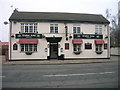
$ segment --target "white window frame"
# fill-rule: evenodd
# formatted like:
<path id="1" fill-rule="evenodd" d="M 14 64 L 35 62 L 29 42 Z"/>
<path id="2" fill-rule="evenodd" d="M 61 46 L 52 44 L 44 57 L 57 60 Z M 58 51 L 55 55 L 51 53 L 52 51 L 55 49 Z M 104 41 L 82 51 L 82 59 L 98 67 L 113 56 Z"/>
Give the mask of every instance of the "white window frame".
<path id="1" fill-rule="evenodd" d="M 76 52 L 81 52 L 81 44 L 73 44 L 73 51 Z"/>
<path id="2" fill-rule="evenodd" d="M 21 23 L 21 33 L 37 33 L 37 23 Z"/>
<path id="3" fill-rule="evenodd" d="M 50 33 L 58 33 L 58 24 L 50 24 Z"/>
<path id="4" fill-rule="evenodd" d="M 81 31 L 80 25 L 76 24 L 74 25 L 73 26 L 73 33 L 75 34 L 79 34 Z"/>
<path id="5" fill-rule="evenodd" d="M 21 47 L 21 52 L 37 52 L 37 44 L 22 44 L 20 45 Z M 32 46 L 32 48 L 29 47 Z"/>
<path id="6" fill-rule="evenodd" d="M 102 44 L 96 44 L 96 52 L 102 52 Z M 98 48 L 98 49 L 97 50 L 97 48 Z"/>
<path id="7" fill-rule="evenodd" d="M 98 34 L 102 34 L 103 29 L 102 25 L 95 25 L 95 33 Z"/>

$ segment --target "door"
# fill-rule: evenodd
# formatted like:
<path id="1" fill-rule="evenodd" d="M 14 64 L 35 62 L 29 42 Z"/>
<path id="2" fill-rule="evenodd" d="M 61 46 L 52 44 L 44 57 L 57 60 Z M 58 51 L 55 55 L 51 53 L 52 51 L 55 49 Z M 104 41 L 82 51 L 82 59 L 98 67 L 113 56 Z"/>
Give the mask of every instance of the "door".
<path id="1" fill-rule="evenodd" d="M 58 43 L 50 43 L 50 58 L 53 59 L 57 59 L 58 57 Z"/>

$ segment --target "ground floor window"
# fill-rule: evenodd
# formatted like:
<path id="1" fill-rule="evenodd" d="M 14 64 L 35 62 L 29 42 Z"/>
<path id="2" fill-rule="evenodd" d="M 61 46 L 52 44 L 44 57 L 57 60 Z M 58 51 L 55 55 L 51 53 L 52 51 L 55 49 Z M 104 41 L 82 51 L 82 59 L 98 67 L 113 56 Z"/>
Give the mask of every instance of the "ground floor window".
<path id="1" fill-rule="evenodd" d="M 16 43 L 13 45 L 13 50 L 17 50 L 18 47 Z"/>
<path id="2" fill-rule="evenodd" d="M 102 52 L 102 44 L 96 44 L 96 52 L 97 54 L 101 54 Z"/>
<path id="3" fill-rule="evenodd" d="M 80 54 L 81 52 L 81 44 L 73 44 L 73 50 L 75 54 Z"/>
<path id="4" fill-rule="evenodd" d="M 107 49 L 108 45 L 107 47 L 107 43 L 104 44 L 104 49 Z"/>
<path id="5" fill-rule="evenodd" d="M 77 52 L 81 51 L 81 44 L 73 44 L 74 48 L 74 51 L 78 51 Z"/>
<path id="6" fill-rule="evenodd" d="M 21 44 L 21 52 L 37 52 L 37 44 Z"/>
<path id="7" fill-rule="evenodd" d="M 85 49 L 92 49 L 92 44 L 90 43 L 85 43 Z"/>
<path id="8" fill-rule="evenodd" d="M 69 43 L 65 43 L 65 49 L 68 50 L 69 48 Z"/>
<path id="9" fill-rule="evenodd" d="M 102 51 L 102 44 L 96 44 L 96 51 Z"/>

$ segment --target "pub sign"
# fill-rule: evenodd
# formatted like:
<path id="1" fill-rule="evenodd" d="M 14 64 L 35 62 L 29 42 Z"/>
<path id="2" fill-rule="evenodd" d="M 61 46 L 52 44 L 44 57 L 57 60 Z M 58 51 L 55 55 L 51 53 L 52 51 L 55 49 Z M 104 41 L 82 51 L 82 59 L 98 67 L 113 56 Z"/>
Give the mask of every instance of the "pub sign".
<path id="1" fill-rule="evenodd" d="M 42 38 L 42 34 L 16 34 L 16 36 L 14 37 L 19 38 L 28 38 L 29 39 L 34 38 L 38 38 L 38 39 Z"/>
<path id="2" fill-rule="evenodd" d="M 91 34 L 76 34 L 75 33 L 74 38 L 79 39 L 103 39 L 103 35 Z"/>

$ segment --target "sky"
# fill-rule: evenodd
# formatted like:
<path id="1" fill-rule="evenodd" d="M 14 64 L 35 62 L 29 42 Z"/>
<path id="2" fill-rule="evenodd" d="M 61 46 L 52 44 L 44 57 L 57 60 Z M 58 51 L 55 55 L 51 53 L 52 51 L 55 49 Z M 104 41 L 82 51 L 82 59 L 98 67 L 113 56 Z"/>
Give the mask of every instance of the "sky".
<path id="1" fill-rule="evenodd" d="M 98 14 L 102 14 L 104 17 L 105 15 L 106 8 L 107 10 L 108 8 L 112 16 L 116 16 L 118 12 L 118 3 L 120 0 L 0 0 L 0 40 L 3 42 L 8 42 L 9 40 L 9 24 L 5 25 L 4 24 L 5 21 L 8 21 L 9 23 L 9 18 L 11 15 L 14 9 L 17 8 L 19 12 L 20 11 L 24 11 L 41 12 L 64 12 L 77 13 L 81 13 Z M 11 7 L 12 6 L 14 7 Z"/>

